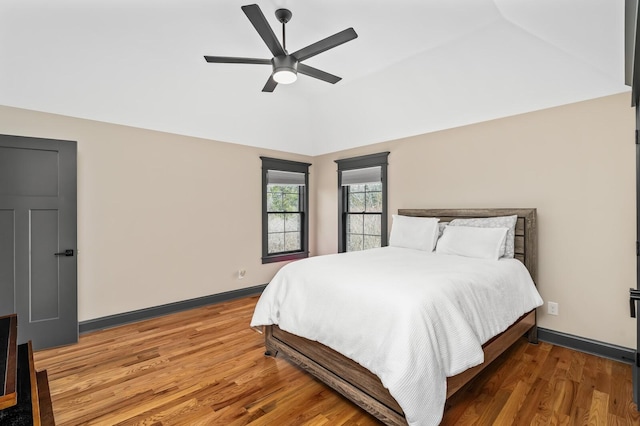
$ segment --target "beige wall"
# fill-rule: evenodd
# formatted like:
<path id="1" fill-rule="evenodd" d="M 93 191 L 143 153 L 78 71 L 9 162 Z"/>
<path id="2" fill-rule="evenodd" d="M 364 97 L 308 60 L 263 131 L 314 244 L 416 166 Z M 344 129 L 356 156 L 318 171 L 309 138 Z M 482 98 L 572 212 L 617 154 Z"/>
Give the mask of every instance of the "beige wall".
<path id="1" fill-rule="evenodd" d="M 538 209 L 539 239 L 539 289 L 544 300 L 559 302 L 559 316 L 548 316 L 545 309 L 539 309 L 539 326 L 622 346 L 635 347 L 635 321 L 629 317 L 628 289 L 635 286 L 635 173 L 634 116 L 628 93 L 522 115 L 315 157 L 314 170 L 319 179 L 316 183 L 317 211 L 317 254 L 335 253 L 337 245 L 336 159 L 389 150 L 389 214 L 400 208 L 533 207 Z"/>
<path id="2" fill-rule="evenodd" d="M 78 303 L 80 321 L 267 283 L 282 264 L 261 265 L 261 155 L 310 162 L 309 157 L 146 130 L 5 107 L 0 107 L 0 133 L 78 141 Z M 237 271 L 242 268 L 248 272 L 243 280 L 237 279 Z"/>
<path id="3" fill-rule="evenodd" d="M 635 321 L 628 316 L 628 288 L 635 286 L 635 172 L 634 117 L 625 94 L 316 157 L 308 157 L 0 106 L 0 133 L 72 140 L 78 141 L 79 316 L 85 320 L 266 283 L 282 264 L 261 265 L 260 155 L 311 162 L 311 251 L 318 255 L 337 251 L 337 183 L 335 159 L 389 150 L 389 214 L 400 208 L 489 207 L 538 207 L 539 229 L 539 289 L 544 299 L 559 302 L 560 316 L 548 316 L 540 309 L 540 326 L 626 347 L 635 347 Z M 245 280 L 238 280 L 235 274 L 240 267 L 248 270 Z"/>

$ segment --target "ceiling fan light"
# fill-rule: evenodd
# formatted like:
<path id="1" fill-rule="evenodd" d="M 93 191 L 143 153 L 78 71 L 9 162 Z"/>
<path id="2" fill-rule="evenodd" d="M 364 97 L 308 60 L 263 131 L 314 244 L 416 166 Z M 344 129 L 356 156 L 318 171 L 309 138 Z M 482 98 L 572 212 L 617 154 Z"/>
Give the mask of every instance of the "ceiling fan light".
<path id="1" fill-rule="evenodd" d="M 297 73 L 293 70 L 286 68 L 282 68 L 280 69 L 276 69 L 273 74 L 273 78 L 277 83 L 282 84 L 291 84 L 297 80 Z"/>
<path id="2" fill-rule="evenodd" d="M 298 61 L 293 57 L 289 55 L 279 56 L 272 58 L 273 72 L 272 76 L 275 81 L 280 84 L 291 84 L 297 80 L 297 71 Z"/>

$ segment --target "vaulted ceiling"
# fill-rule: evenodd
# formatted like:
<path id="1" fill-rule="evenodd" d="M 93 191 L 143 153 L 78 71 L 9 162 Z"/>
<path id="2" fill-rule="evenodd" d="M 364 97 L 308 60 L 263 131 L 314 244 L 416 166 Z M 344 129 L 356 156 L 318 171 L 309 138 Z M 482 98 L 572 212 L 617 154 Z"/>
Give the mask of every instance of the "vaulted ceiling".
<path id="1" fill-rule="evenodd" d="M 624 0 L 262 0 L 257 2 L 277 36 L 281 37 L 281 27 L 274 14 L 276 8 L 289 8 L 294 15 L 287 25 L 287 49 L 291 52 L 352 26 L 359 38 L 307 60 L 306 64 L 344 78 L 333 85 L 301 75 L 293 85 L 279 85 L 273 93 L 260 92 L 271 72 L 270 65 L 208 64 L 202 55 L 271 58 L 271 54 L 241 9 L 247 2 L 228 0 L 4 0 L 0 1 L 0 104 L 5 105 L 198 137 L 314 155 L 377 142 L 420 134 L 628 91 L 624 83 Z"/>

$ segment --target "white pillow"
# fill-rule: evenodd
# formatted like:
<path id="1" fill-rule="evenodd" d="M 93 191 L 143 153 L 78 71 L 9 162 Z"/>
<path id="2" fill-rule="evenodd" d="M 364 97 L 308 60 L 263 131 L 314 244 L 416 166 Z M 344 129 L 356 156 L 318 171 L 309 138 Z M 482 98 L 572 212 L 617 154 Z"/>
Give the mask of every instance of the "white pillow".
<path id="1" fill-rule="evenodd" d="M 503 254 L 504 246 L 503 244 L 507 234 L 508 228 L 488 228 L 457 226 L 447 226 L 437 244 L 436 252 L 440 254 L 450 254 L 485 259 L 498 260 Z"/>
<path id="2" fill-rule="evenodd" d="M 389 246 L 408 248 L 432 252 L 434 249 L 438 236 L 438 218 L 429 218 L 392 215 L 393 221 L 389 241 Z"/>
<path id="3" fill-rule="evenodd" d="M 515 252 L 515 229 L 518 217 L 516 214 L 511 216 L 504 216 L 481 218 L 457 219 L 452 220 L 449 224 L 451 226 L 460 226 L 490 228 L 500 228 L 505 227 L 509 229 L 504 243 L 504 254 L 500 257 L 514 258 Z"/>

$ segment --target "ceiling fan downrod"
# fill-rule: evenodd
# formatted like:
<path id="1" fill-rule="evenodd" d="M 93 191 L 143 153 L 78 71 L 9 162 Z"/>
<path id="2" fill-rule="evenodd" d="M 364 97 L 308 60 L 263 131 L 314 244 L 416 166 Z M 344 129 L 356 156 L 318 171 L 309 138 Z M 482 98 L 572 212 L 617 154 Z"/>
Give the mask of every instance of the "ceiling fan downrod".
<path id="1" fill-rule="evenodd" d="M 275 13 L 277 20 L 282 23 L 282 46 L 286 53 L 286 37 L 285 24 L 291 19 L 292 15 L 291 11 L 287 9 L 277 9 Z"/>

